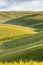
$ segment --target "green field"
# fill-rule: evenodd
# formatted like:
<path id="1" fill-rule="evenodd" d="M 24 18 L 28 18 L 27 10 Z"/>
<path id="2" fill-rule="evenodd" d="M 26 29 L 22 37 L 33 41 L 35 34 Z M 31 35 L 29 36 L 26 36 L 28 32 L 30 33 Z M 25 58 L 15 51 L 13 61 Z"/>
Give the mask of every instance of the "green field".
<path id="1" fill-rule="evenodd" d="M 19 60 L 27 61 L 31 60 L 38 61 L 43 61 L 43 12 L 0 12 L 0 61 L 3 62 L 20 61 Z"/>

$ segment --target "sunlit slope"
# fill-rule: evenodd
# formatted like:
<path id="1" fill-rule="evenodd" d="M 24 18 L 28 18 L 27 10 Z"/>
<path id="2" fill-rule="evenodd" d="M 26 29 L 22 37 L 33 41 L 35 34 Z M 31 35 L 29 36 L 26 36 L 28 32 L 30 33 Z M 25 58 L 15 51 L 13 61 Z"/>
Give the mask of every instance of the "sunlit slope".
<path id="1" fill-rule="evenodd" d="M 12 11 L 8 11 L 6 12 L 0 12 L 0 23 L 3 23 L 9 20 L 21 17 L 25 15 L 34 13 L 36 12 L 20 12 Z"/>
<path id="2" fill-rule="evenodd" d="M 11 11 L 13 12 L 0 12 L 0 23 L 3 23 L 16 25 L 28 27 L 34 28 L 38 29 L 35 31 L 41 32 L 39 31 L 43 31 L 43 12 L 29 12 L 31 11 L 27 12 L 15 12 Z"/>
<path id="3" fill-rule="evenodd" d="M 43 60 L 43 31 L 42 33 L 31 35 L 32 36 L 26 35 L 24 36 L 15 40 L 7 41 L 3 42 L 0 46 L 0 61 L 12 61 L 16 60 L 17 61 L 21 59 L 26 61 L 27 60 L 34 60 L 39 61 Z"/>
<path id="4" fill-rule="evenodd" d="M 0 24 L 0 42 L 2 40 L 3 42 L 4 39 L 8 40 L 16 37 L 17 35 L 19 37 L 21 35 L 28 34 L 33 35 L 31 34 L 36 34 L 37 32 L 36 33 L 34 28 L 30 28 L 22 26 L 15 25 L 5 24 Z"/>
<path id="5" fill-rule="evenodd" d="M 24 15 L 24 13 L 22 14 L 23 16 L 18 17 L 7 21 L 4 23 L 8 24 L 19 25 L 27 27 L 29 27 L 37 29 L 36 31 L 41 32 L 39 31 L 43 31 L 43 12 L 30 12 L 30 15 L 29 12 L 25 12 L 28 13 Z M 18 14 L 18 16 L 19 16 L 19 15 Z"/>
<path id="6" fill-rule="evenodd" d="M 0 12 L 0 23 L 2 23 L 9 20 L 14 19 L 20 16 L 23 16 L 23 13 L 17 12 L 12 12 L 14 11 L 10 12 Z"/>
<path id="7" fill-rule="evenodd" d="M 18 11 L 20 12 L 14 11 L 8 11 L 6 12 L 0 12 L 0 23 L 3 23 L 9 20 L 10 20 L 21 17 L 28 15 L 30 16 L 31 15 L 39 13 L 38 14 L 41 12 L 32 12 L 28 11 L 30 12 L 27 12 L 23 11 L 25 12 L 21 11 L 22 12 Z"/>

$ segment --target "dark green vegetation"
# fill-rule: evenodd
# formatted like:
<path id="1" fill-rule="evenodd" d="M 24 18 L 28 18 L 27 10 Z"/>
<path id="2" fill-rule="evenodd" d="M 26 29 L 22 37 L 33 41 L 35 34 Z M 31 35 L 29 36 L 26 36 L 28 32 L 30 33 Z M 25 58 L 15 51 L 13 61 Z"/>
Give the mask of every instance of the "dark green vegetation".
<path id="1" fill-rule="evenodd" d="M 18 18 L 10 20 L 10 21 L 5 22 L 5 23 L 10 24 L 12 24 L 24 26 L 34 28 L 36 28 L 36 31 L 42 31 L 43 27 L 43 12 L 37 12 L 39 13 L 35 13 L 31 14 L 33 13 L 29 14 L 28 12 L 28 14 Z"/>
<path id="2" fill-rule="evenodd" d="M 7 24 L 18 25 L 26 27 L 34 28 L 37 33 L 37 34 L 28 35 L 27 33 L 25 36 L 25 34 L 19 37 L 13 39 L 9 39 L 9 41 L 7 38 L 7 40 L 3 38 L 0 42 L 0 61 L 4 61 L 2 62 L 9 61 L 7 62 L 11 61 L 15 61 L 13 60 L 18 61 L 22 59 L 23 61 L 34 60 L 39 61 L 43 61 L 43 12 L 15 12 L 17 13 L 13 12 L 4 12 L 4 14 L 3 12 L 1 16 L 6 17 L 6 20 L 8 21 L 3 20 L 5 21 L 2 21 L 2 24 Z M 8 15 L 9 14 L 11 15 Z M 17 16 L 17 14 L 18 14 L 18 15 Z M 14 18 L 14 16 L 15 16 L 15 17 Z M 8 18 L 9 18 L 9 19 L 8 20 Z M 18 32 L 17 31 L 17 33 L 18 33 Z M 13 37 L 12 36 L 12 38 L 13 38 Z"/>

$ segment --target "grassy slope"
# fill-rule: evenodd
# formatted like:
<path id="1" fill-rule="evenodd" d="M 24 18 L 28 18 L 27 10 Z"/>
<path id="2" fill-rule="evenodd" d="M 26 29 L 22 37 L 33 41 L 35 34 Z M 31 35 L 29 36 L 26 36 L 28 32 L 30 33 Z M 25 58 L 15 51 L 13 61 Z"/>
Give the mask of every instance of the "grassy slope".
<path id="1" fill-rule="evenodd" d="M 38 33 L 34 31 L 35 29 L 34 28 L 30 28 L 22 26 L 15 25 L 5 24 L 0 24 L 0 41 L 9 40 L 11 39 L 12 41 L 12 37 L 13 38 L 17 36 L 28 34 L 30 35 Z"/>
<path id="2" fill-rule="evenodd" d="M 36 31 L 39 31 L 39 32 L 42 31 L 43 28 L 43 12 L 32 12 L 29 14 L 28 11 L 27 14 L 24 15 L 24 13 L 21 15 L 21 17 L 18 16 L 17 18 L 5 22 L 6 24 L 20 25 L 20 26 L 26 26 L 26 27 L 36 28 Z M 26 13 L 26 12 L 25 12 Z M 20 15 L 20 14 L 19 14 Z"/>
<path id="3" fill-rule="evenodd" d="M 43 62 L 43 12 L 18 12 L 14 13 L 16 12 L 12 12 L 8 13 L 10 12 L 4 12 L 6 13 L 2 13 L 0 14 L 4 17 L 5 16 L 6 17 L 3 22 L 3 18 L 2 21 L 2 23 L 5 22 L 3 23 L 5 24 L 1 24 L 0 25 L 0 36 L 2 39 L 0 41 L 0 61 L 11 61 L 23 59 L 24 60 L 32 60 L 30 59 L 34 60 L 38 60 L 41 61 L 42 60 Z M 37 34 L 33 34 L 37 32 L 38 32 Z M 19 36 L 17 38 L 14 36 Z M 4 22 L 5 20 L 6 20 L 8 21 Z M 4 36 L 4 40 L 3 38 Z M 8 15 L 9 14 L 11 15 Z M 5 41 L 6 40 L 8 41 Z"/>
<path id="4" fill-rule="evenodd" d="M 7 61 L 20 60 L 20 59 L 29 60 L 31 59 L 36 60 L 40 60 L 38 61 L 43 60 L 43 51 L 42 53 L 43 49 L 43 33 L 39 33 L 39 34 L 32 35 L 30 36 L 26 35 L 25 37 L 19 38 L 15 40 L 8 41 L 2 42 L 4 43 L 0 45 L 1 52 L 0 55 L 0 60 Z M 39 40 L 40 40 L 40 41 L 39 42 Z M 34 57 L 33 58 L 33 56 L 34 56 Z"/>
<path id="5" fill-rule="evenodd" d="M 17 18 L 28 15 L 33 15 L 31 14 L 40 13 L 38 12 L 18 12 L 14 11 L 16 12 L 0 12 L 0 23 L 7 22 L 5 21 L 11 20 Z"/>
<path id="6" fill-rule="evenodd" d="M 29 13 L 27 12 L 18 12 L 14 11 L 16 12 L 0 12 L 0 23 L 7 22 L 5 21 L 11 20 L 17 18 L 21 16 L 27 15 Z M 30 11 L 29 14 L 32 14 Z"/>

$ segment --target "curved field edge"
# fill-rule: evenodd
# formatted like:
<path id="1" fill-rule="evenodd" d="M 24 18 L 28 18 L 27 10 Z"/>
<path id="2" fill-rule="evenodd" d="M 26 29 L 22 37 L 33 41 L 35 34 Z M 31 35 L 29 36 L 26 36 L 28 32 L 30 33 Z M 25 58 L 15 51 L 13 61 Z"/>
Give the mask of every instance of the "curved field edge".
<path id="1" fill-rule="evenodd" d="M 19 37 L 21 35 L 29 34 L 30 35 L 38 33 L 37 32 L 36 33 L 34 28 L 30 28 L 22 26 L 15 25 L 5 24 L 0 24 L 0 41 L 9 40 L 15 38 L 16 36 Z"/>
<path id="2" fill-rule="evenodd" d="M 34 28 L 37 29 L 34 31 L 38 32 L 36 31 L 40 32 L 43 31 L 43 12 L 36 12 L 31 14 L 31 11 L 29 15 L 29 11 L 27 15 L 22 14 L 25 16 L 21 16 L 21 17 L 10 20 L 7 21 L 3 24 L 10 24 L 22 26 Z"/>

